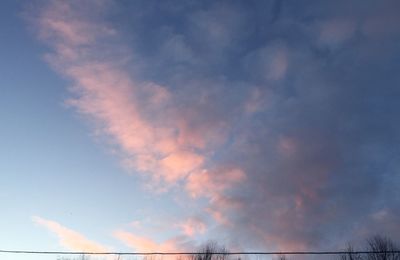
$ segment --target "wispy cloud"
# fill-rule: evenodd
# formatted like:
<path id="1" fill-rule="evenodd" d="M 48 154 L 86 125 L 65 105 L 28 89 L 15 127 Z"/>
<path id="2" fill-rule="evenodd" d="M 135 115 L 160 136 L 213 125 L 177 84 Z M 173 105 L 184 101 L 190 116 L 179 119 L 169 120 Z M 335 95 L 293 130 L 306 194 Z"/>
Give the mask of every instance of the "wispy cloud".
<path id="1" fill-rule="evenodd" d="M 58 72 L 72 80 L 71 92 L 76 96 L 66 102 L 94 122 L 96 131 L 109 136 L 123 152 L 125 164 L 130 166 L 135 170 L 148 173 L 156 180 L 172 183 L 185 177 L 194 170 L 201 168 L 205 160 L 204 155 L 199 151 L 207 141 L 200 136 L 191 134 L 185 119 L 173 114 L 171 106 L 173 97 L 167 88 L 151 82 L 141 82 L 135 81 L 124 67 L 126 63 L 125 58 L 132 55 L 127 51 L 119 52 L 125 47 L 118 40 L 117 32 L 105 23 L 99 20 L 96 14 L 101 13 L 107 5 L 107 1 L 94 4 L 90 14 L 80 10 L 74 1 L 59 3 L 50 3 L 43 9 L 37 21 L 40 38 L 54 49 L 46 57 Z M 162 118 L 159 122 L 156 118 Z"/>
<path id="2" fill-rule="evenodd" d="M 83 235 L 78 232 L 68 228 L 54 221 L 42 218 L 37 216 L 33 216 L 32 219 L 35 223 L 47 229 L 58 237 L 61 246 L 72 251 L 91 252 L 108 252 L 109 248 L 96 242 L 90 240 Z"/>
<path id="3" fill-rule="evenodd" d="M 194 96 L 191 103 L 183 88 L 163 86 L 152 81 L 135 79 L 128 65 L 136 54 L 126 47 L 119 32 L 103 20 L 102 15 L 110 5 L 110 1 L 101 1 L 97 3 L 86 2 L 82 7 L 72 0 L 71 2 L 50 2 L 44 5 L 35 21 L 40 39 L 52 48 L 45 57 L 57 72 L 66 77 L 71 83 L 70 90 L 74 97 L 67 100 L 66 104 L 74 108 L 91 123 L 96 135 L 105 136 L 111 141 L 111 145 L 119 149 L 122 163 L 132 171 L 141 173 L 150 178 L 156 189 L 162 189 L 166 186 L 182 183 L 188 193 L 193 198 L 205 197 L 211 201 L 220 201 L 224 193 L 245 178 L 245 172 L 233 167 L 215 167 L 211 156 L 219 145 L 223 145 L 227 137 L 228 125 L 221 114 L 214 118 L 208 111 L 213 112 L 214 100 L 220 98 L 205 88 L 199 95 L 200 99 Z M 149 238 L 141 237 L 119 230 L 115 236 L 136 249 L 145 251 L 178 249 L 174 239 L 161 243 L 156 243 Z M 188 236 L 205 232 L 205 225 L 192 219 L 182 225 L 183 232 Z M 192 88 L 201 83 L 197 82 L 187 86 Z"/>
<path id="4" fill-rule="evenodd" d="M 179 244 L 180 239 L 176 238 L 167 240 L 161 243 L 156 242 L 151 238 L 134 234 L 130 232 L 120 230 L 114 232 L 114 237 L 118 239 L 122 242 L 127 246 L 139 252 L 179 252 L 183 250 L 182 245 Z"/>

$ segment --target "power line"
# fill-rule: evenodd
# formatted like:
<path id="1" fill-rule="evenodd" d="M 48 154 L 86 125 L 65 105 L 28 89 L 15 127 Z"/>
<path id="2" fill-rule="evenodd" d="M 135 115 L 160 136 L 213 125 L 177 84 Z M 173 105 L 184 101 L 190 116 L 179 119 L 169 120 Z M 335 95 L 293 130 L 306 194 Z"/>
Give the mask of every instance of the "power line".
<path id="1" fill-rule="evenodd" d="M 0 250 L 0 253 L 17 254 L 43 254 L 66 255 L 134 255 L 138 256 L 157 255 L 217 255 L 337 255 L 350 254 L 354 255 L 359 254 L 400 254 L 400 250 L 382 251 L 286 251 L 264 252 L 78 252 L 56 251 L 40 251 L 18 250 Z"/>

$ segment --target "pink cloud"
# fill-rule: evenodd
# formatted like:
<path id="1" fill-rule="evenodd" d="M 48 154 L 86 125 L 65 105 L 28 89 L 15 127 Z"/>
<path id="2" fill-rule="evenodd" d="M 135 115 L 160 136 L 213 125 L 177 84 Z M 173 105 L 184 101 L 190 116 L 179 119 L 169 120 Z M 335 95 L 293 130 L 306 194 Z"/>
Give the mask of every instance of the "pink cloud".
<path id="1" fill-rule="evenodd" d="M 229 219 L 229 215 L 224 212 L 225 209 L 221 208 L 212 208 L 210 207 L 206 209 L 206 210 L 218 224 L 225 226 L 231 226 L 232 224 L 232 223 Z"/>
<path id="2" fill-rule="evenodd" d="M 210 118 L 202 112 L 207 106 L 207 95 L 197 104 L 183 108 L 176 104 L 174 93 L 165 87 L 151 82 L 137 82 L 126 69 L 126 59 L 132 56 L 119 40 L 118 33 L 98 17 L 104 10 L 107 2 L 90 6 L 90 14 L 77 10 L 73 2 L 66 3 L 51 3 L 39 14 L 38 25 L 40 38 L 53 48 L 53 52 L 47 55 L 47 59 L 56 70 L 72 82 L 70 90 L 74 96 L 65 102 L 74 108 L 92 124 L 96 135 L 107 137 L 118 149 L 124 165 L 151 178 L 151 189 L 165 191 L 171 185 L 184 181 L 186 189 L 192 198 L 205 197 L 215 201 L 232 186 L 244 180 L 244 172 L 238 169 L 226 169 L 210 170 L 205 167 L 209 155 L 218 144 L 222 144 L 226 136 L 227 125 L 219 120 Z M 285 59 L 285 55 L 277 53 L 277 61 Z M 273 73 L 283 74 L 286 64 L 282 68 Z M 110 40 L 112 45 L 104 44 Z M 187 225 L 186 232 L 191 233 Z"/>
<path id="3" fill-rule="evenodd" d="M 162 159 L 160 162 L 162 169 L 165 174 L 165 179 L 172 182 L 185 176 L 192 171 L 198 168 L 203 162 L 203 157 L 193 152 L 180 151 L 171 154 Z"/>
<path id="4" fill-rule="evenodd" d="M 186 189 L 192 197 L 197 197 L 201 196 L 213 198 L 222 193 L 234 185 L 240 182 L 245 180 L 245 174 L 242 170 L 234 168 L 230 169 L 216 169 L 212 171 L 205 170 L 201 171 L 193 172 L 188 178 L 186 185 Z"/>
<path id="5" fill-rule="evenodd" d="M 177 115 L 172 116 L 166 107 L 173 97 L 171 93 L 164 87 L 150 82 L 136 82 L 122 67 L 125 61 L 116 54 L 111 53 L 115 46 L 106 50 L 102 44 L 102 40 L 115 40 L 117 34 L 103 23 L 88 15 L 84 15 L 77 11 L 73 3 L 52 3 L 43 10 L 38 20 L 40 38 L 54 48 L 54 52 L 47 55 L 47 59 L 58 72 L 72 80 L 74 86 L 70 88 L 75 97 L 68 100 L 67 104 L 75 108 L 82 114 L 88 117 L 95 126 L 95 131 L 109 137 L 121 149 L 125 163 L 134 169 L 148 173 L 155 179 L 169 183 L 185 178 L 191 171 L 202 168 L 205 157 L 199 152 L 194 149 L 203 148 L 207 141 L 200 135 L 192 136 L 188 134 L 190 130 L 184 120 Z M 102 4 L 93 6 L 95 14 L 101 12 Z M 154 118 L 164 118 L 161 120 L 154 120 Z M 127 52 L 123 57 L 131 55 Z"/>
<path id="6" fill-rule="evenodd" d="M 241 203 L 237 200 L 224 195 L 227 192 L 233 187 L 246 180 L 246 175 L 242 170 L 235 168 L 221 168 L 210 171 L 204 170 L 202 171 L 194 172 L 187 178 L 186 189 L 193 198 L 204 197 L 208 198 L 210 205 L 204 210 L 218 223 L 227 226 L 231 225 L 231 221 L 228 219 L 232 210 L 241 207 Z"/>
<path id="7" fill-rule="evenodd" d="M 60 245 L 68 249 L 73 251 L 94 252 L 108 252 L 109 248 L 98 243 L 90 240 L 78 232 L 65 227 L 58 223 L 54 221 L 45 219 L 37 216 L 35 216 L 31 219 L 37 224 L 44 227 L 53 233 L 57 235 Z"/>
<path id="8" fill-rule="evenodd" d="M 192 237 L 197 234 L 202 234 L 206 231 L 207 227 L 205 223 L 205 222 L 198 218 L 192 217 L 193 218 L 189 218 L 183 222 L 179 225 L 181 229 L 183 234 L 189 237 Z"/>
<path id="9" fill-rule="evenodd" d="M 175 93 L 166 87 L 150 82 L 137 81 L 127 69 L 127 63 L 133 55 L 124 47 L 117 32 L 101 19 L 101 14 L 106 7 L 106 2 L 92 5 L 89 12 L 82 11 L 74 2 L 54 2 L 46 6 L 41 12 L 37 21 L 39 38 L 53 49 L 45 58 L 55 70 L 71 82 L 70 91 L 74 96 L 66 101 L 67 105 L 74 108 L 90 122 L 96 134 L 106 137 L 118 150 L 124 164 L 134 170 L 146 174 L 152 179 L 151 183 L 171 185 L 182 181 L 187 192 L 194 198 L 205 197 L 215 204 L 230 208 L 231 206 L 222 194 L 245 179 L 245 174 L 242 170 L 231 167 L 213 169 L 213 165 L 206 166 L 217 145 L 224 143 L 229 125 L 223 120 L 211 116 L 202 110 L 208 109 L 208 97 L 205 93 L 198 103 L 182 107 Z M 176 243 L 172 239 L 159 244 L 150 239 L 118 230 L 115 236 L 139 250 L 151 250 L 158 248 L 165 251 L 176 249 Z M 273 77 L 281 77 L 286 69 L 285 54 L 276 53 L 274 61 L 278 65 Z M 188 221 L 182 227 L 186 235 L 204 232 L 205 228 L 202 224 Z M 214 210 L 212 214 L 217 221 L 222 221 L 222 215 Z"/>
<path id="10" fill-rule="evenodd" d="M 163 242 L 159 243 L 150 238 L 143 236 L 136 235 L 132 233 L 120 230 L 113 233 L 114 237 L 121 241 L 127 246 L 134 249 L 138 252 L 177 252 L 183 249 L 179 246 L 178 239 L 170 239 Z"/>

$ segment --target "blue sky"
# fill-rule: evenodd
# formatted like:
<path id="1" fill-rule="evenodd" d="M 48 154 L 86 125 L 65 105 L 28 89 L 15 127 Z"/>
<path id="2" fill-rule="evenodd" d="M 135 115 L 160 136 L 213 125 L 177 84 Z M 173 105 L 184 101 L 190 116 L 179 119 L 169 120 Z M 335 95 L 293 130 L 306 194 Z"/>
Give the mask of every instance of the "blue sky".
<path id="1" fill-rule="evenodd" d="M 400 240 L 399 147 L 399 83 L 400 39 L 398 11 L 400 7 L 396 1 L 337 1 L 331 2 L 243 1 L 100 1 L 5 1 L 0 4 L 0 88 L 1 143 L 0 150 L 0 203 L 5 210 L 1 222 L 0 245 L 5 249 L 124 251 L 190 251 L 209 239 L 220 241 L 230 248 L 245 250 L 297 250 L 342 248 L 347 242 L 359 243 L 376 232 Z"/>

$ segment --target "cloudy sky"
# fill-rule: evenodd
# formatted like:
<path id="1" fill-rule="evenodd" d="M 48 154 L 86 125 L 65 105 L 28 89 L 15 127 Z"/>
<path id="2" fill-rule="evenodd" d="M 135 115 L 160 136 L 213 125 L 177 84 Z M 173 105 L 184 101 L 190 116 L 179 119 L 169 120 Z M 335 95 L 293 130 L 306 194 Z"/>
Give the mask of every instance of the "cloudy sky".
<path id="1" fill-rule="evenodd" d="M 322 250 L 343 248 L 347 242 L 357 243 L 374 234 L 381 234 L 400 240 L 400 73 L 400 2 L 396 0 L 312 1 L 207 1 L 99 0 L 77 1 L 7 1 L 0 1 L 0 119 L 0 201 L 2 209 L 0 224 L 0 248 L 7 249 L 93 251 L 189 251 L 211 239 L 236 250 Z"/>

